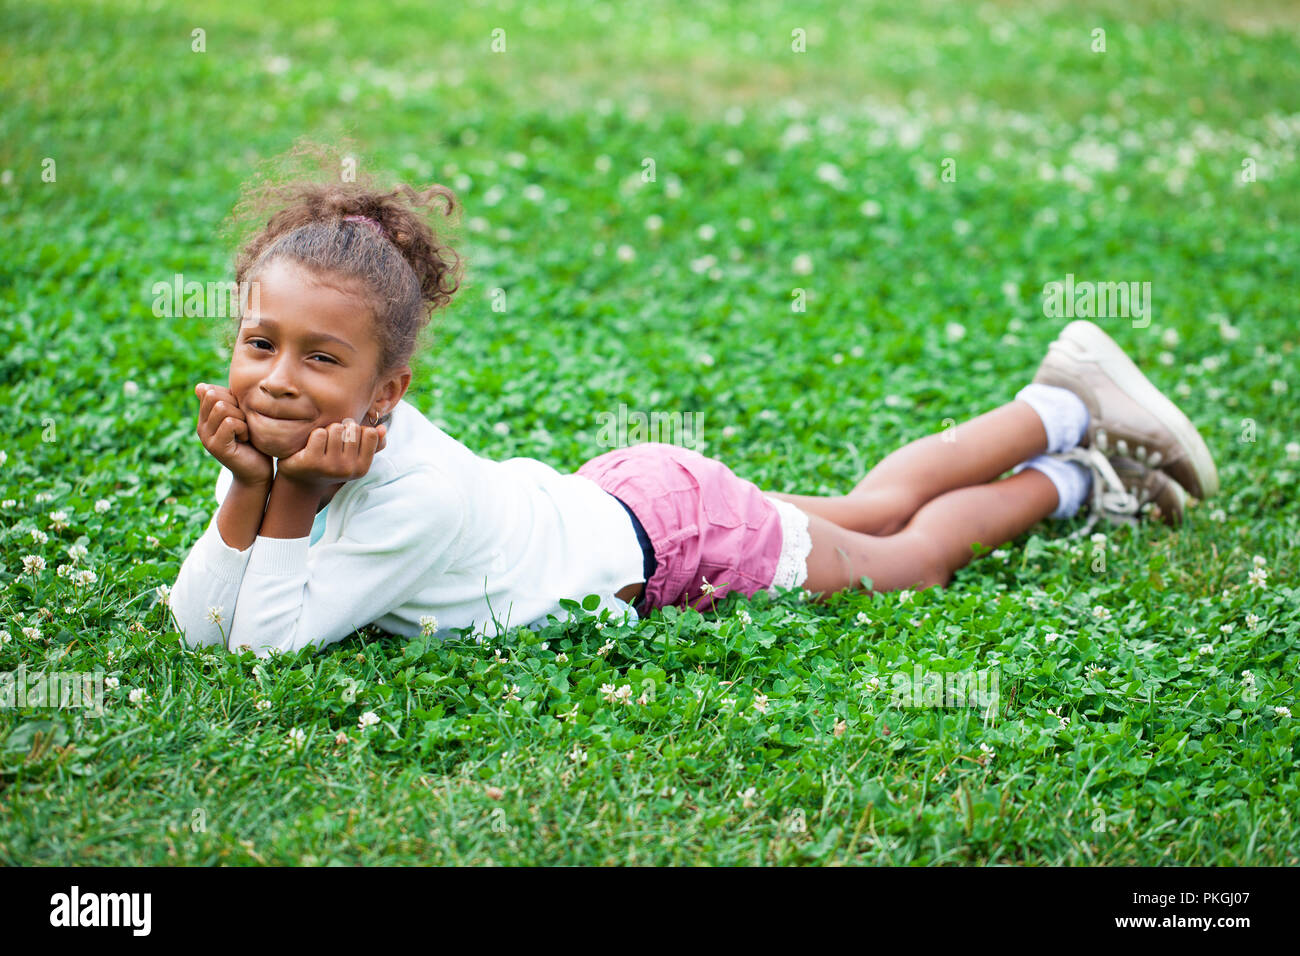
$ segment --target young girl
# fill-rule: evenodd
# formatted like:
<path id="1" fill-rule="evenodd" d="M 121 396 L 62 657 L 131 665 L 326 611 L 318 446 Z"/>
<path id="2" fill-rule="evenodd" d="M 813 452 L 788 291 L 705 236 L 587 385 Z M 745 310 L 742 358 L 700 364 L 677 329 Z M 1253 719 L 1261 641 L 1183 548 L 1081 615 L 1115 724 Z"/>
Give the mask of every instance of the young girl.
<path id="1" fill-rule="evenodd" d="M 1009 403 L 947 431 L 917 440 L 886 457 L 850 493 L 832 498 L 763 492 L 717 461 L 673 444 L 647 443 L 605 452 L 568 475 L 532 459 L 486 460 L 440 430 L 405 400 L 418 331 L 457 288 L 458 258 L 424 221 L 417 206 L 439 196 L 457 206 L 448 189 L 376 191 L 356 184 L 299 183 L 276 193 L 282 206 L 242 248 L 235 267 L 239 287 L 255 290 L 240 313 L 227 386 L 199 383 L 198 438 L 221 466 L 214 493 L 220 508 L 186 558 L 167 600 L 188 644 L 252 649 L 257 655 L 336 643 L 369 623 L 405 637 L 468 627 L 486 637 L 564 613 L 558 601 L 597 594 L 603 605 L 625 614 L 674 605 L 705 609 L 727 593 L 802 587 L 818 595 L 866 585 L 880 591 L 945 584 L 977 549 L 1007 543 L 1046 517 L 1069 518 L 1086 504 L 1096 517 L 1133 521 L 1154 508 L 1170 524 L 1181 520 L 1187 493 L 1204 499 L 1218 490 L 1214 461 L 1190 421 L 1150 383 L 1107 335 L 1091 322 L 1073 321 L 1052 345 L 1034 381 Z"/>

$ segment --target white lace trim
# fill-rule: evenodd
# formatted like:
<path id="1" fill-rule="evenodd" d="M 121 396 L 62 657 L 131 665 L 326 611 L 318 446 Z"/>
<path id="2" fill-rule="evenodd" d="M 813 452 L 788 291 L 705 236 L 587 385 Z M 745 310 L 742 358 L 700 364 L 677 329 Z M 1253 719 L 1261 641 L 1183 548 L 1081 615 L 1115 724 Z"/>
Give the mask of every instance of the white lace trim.
<path id="1" fill-rule="evenodd" d="M 812 543 L 808 528 L 809 523 L 807 514 L 793 504 L 783 500 L 764 495 L 776 508 L 780 517 L 782 533 L 782 545 L 772 584 L 768 588 L 768 593 L 776 595 L 776 588 L 789 588 L 802 586 L 808 575 L 807 559 L 811 551 Z"/>

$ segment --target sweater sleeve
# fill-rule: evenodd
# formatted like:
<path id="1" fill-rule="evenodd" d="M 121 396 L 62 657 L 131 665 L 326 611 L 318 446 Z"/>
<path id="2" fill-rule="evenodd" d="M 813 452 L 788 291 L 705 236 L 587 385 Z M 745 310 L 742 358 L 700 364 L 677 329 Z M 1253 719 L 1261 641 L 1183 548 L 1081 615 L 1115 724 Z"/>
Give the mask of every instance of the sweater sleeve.
<path id="1" fill-rule="evenodd" d="M 262 658 L 274 650 L 293 652 L 310 645 L 318 648 L 335 643 L 407 602 L 428 580 L 455 565 L 469 520 L 466 503 L 454 482 L 430 469 L 408 472 L 391 481 L 364 489 L 350 507 L 339 539 L 309 548 L 310 536 L 285 540 L 258 535 L 251 547 L 230 626 L 228 648 L 237 651 L 246 645 Z"/>
<path id="2" fill-rule="evenodd" d="M 185 558 L 166 601 L 186 644 L 193 648 L 208 645 L 226 646 L 224 632 L 228 631 L 245 570 L 252 553 L 252 546 L 240 551 L 227 545 L 221 535 L 217 524 L 220 507 L 233 479 L 223 466 L 217 480 L 215 495 L 218 505 L 206 529 Z"/>

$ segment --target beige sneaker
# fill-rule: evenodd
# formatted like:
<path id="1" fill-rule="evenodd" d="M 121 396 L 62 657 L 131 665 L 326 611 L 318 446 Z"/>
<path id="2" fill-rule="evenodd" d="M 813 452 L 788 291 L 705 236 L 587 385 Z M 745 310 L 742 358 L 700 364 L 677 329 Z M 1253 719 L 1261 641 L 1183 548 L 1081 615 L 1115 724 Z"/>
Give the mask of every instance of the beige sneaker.
<path id="1" fill-rule="evenodd" d="M 1090 422 L 1082 444 L 1096 449 L 1105 455 L 1123 457 L 1145 467 L 1162 469 L 1191 494 L 1201 499 L 1215 495 L 1219 486 L 1216 466 L 1207 446 L 1189 419 L 1145 377 L 1114 340 L 1093 322 L 1078 320 L 1070 322 L 1052 344 L 1033 382 L 1066 388 L 1078 395 L 1090 412 Z"/>
<path id="2" fill-rule="evenodd" d="M 1155 518 L 1174 527 L 1183 521 L 1187 504 L 1187 494 L 1180 485 L 1163 472 L 1123 456 L 1108 457 L 1095 448 L 1078 447 L 1066 452 L 1048 456 L 1061 460 L 1078 462 L 1091 471 L 1093 478 L 1090 499 L 1087 504 L 1091 514 L 1086 527 L 1076 532 L 1074 536 L 1087 533 L 1100 517 L 1112 524 L 1138 524 L 1142 517 Z"/>
<path id="3" fill-rule="evenodd" d="M 1151 469 L 1132 459 L 1121 457 L 1113 457 L 1108 460 L 1125 488 L 1137 498 L 1140 514 L 1159 520 L 1171 526 L 1182 524 L 1186 510 L 1187 494 L 1179 484 L 1159 469 Z"/>

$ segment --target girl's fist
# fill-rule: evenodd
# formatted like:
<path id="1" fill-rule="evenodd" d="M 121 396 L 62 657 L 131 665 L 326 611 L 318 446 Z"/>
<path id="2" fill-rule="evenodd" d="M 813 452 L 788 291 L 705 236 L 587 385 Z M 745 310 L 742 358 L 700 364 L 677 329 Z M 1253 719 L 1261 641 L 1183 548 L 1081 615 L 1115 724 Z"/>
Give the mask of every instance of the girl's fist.
<path id="1" fill-rule="evenodd" d="M 233 474 L 236 480 L 249 484 L 270 484 L 274 470 L 273 460 L 249 443 L 249 431 L 245 414 L 228 388 L 199 382 L 195 389 L 196 396 L 201 400 L 196 431 L 206 450 Z"/>
<path id="2" fill-rule="evenodd" d="M 386 425 L 362 426 L 349 417 L 342 421 L 313 430 L 304 448 L 290 457 L 278 460 L 278 473 L 300 483 L 325 491 L 331 486 L 362 477 L 369 471 L 375 454 L 386 446 Z"/>

